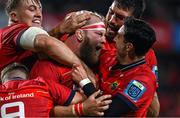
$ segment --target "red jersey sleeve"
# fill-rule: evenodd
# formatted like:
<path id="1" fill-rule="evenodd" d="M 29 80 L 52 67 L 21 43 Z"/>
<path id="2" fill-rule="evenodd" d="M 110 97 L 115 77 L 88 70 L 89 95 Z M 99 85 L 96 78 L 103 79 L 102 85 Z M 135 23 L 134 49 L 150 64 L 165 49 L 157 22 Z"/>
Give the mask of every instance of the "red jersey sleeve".
<path id="1" fill-rule="evenodd" d="M 145 56 L 145 58 L 146 62 L 151 69 L 153 69 L 154 66 L 157 66 L 157 61 L 154 50 L 152 49 L 150 49 Z"/>
<path id="2" fill-rule="evenodd" d="M 121 96 L 121 100 L 123 100 L 128 106 L 134 110 L 135 110 L 135 114 L 138 116 L 146 116 L 145 112 L 143 111 L 147 111 L 148 108 L 151 103 L 156 89 L 155 78 L 154 79 L 144 75 L 141 75 L 134 77 L 125 87 L 118 92 Z M 153 80 L 155 81 L 152 81 Z"/>
<path id="3" fill-rule="evenodd" d="M 19 44 L 20 40 L 19 40 L 23 32 L 28 28 L 30 28 L 25 24 L 15 24 L 1 29 L 0 38 L 0 71 L 9 64 L 13 62 L 17 62 L 25 64 L 30 67 L 32 67 L 28 65 L 31 64 L 32 64 L 36 58 L 36 57 L 32 51 L 22 49 Z"/>
<path id="4" fill-rule="evenodd" d="M 147 64 L 155 75 L 156 77 L 156 83 L 157 89 L 159 85 L 158 84 L 159 81 L 158 76 L 158 70 L 157 61 L 155 53 L 153 49 L 150 49 L 145 56 L 145 59 Z"/>
<path id="5" fill-rule="evenodd" d="M 21 35 L 25 30 L 29 28 L 30 27 L 25 24 L 15 24 L 4 28 L 1 35 L 2 40 L 2 44 L 9 44 L 11 41 L 11 44 L 15 45 L 19 45 L 19 39 Z"/>
<path id="6" fill-rule="evenodd" d="M 46 79 L 46 81 L 48 84 L 50 93 L 52 97 L 54 102 L 55 102 L 56 105 L 69 105 L 73 99 L 75 95 L 75 91 L 72 90 L 68 88 L 67 87 L 55 82 L 54 81 L 50 79 Z"/>

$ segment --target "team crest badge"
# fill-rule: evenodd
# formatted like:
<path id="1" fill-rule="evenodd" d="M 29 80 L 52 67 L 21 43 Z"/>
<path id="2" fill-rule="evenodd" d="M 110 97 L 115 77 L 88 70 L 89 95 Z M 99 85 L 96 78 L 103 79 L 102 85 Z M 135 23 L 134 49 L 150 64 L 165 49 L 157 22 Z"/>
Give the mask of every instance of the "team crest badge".
<path id="1" fill-rule="evenodd" d="M 135 80 L 132 80 L 128 85 L 124 92 L 126 96 L 127 95 L 129 97 L 135 102 L 140 98 L 145 91 L 146 89 L 143 84 L 142 84 L 139 82 Z"/>
<path id="2" fill-rule="evenodd" d="M 111 83 L 110 87 L 112 91 L 113 89 L 113 91 L 116 90 L 118 88 L 119 84 L 116 80 L 115 82 Z"/>

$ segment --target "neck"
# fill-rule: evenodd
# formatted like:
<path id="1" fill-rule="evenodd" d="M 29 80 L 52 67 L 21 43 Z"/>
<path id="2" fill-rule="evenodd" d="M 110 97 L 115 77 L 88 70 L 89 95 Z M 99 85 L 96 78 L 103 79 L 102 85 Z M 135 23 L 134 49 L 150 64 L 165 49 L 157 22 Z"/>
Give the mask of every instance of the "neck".
<path id="1" fill-rule="evenodd" d="M 130 56 L 120 57 L 118 55 L 117 59 L 119 64 L 126 65 L 137 62 L 138 61 L 143 59 L 145 57 L 143 56 L 138 56 L 128 57 Z"/>

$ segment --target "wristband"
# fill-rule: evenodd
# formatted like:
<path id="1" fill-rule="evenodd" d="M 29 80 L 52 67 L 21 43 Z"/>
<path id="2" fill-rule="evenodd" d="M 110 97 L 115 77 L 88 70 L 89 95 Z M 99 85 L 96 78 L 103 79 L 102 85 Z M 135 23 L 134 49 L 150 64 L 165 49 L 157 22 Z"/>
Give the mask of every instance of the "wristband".
<path id="1" fill-rule="evenodd" d="M 78 116 L 83 116 L 84 114 L 83 107 L 83 103 L 80 103 L 72 105 L 72 111 L 73 115 Z"/>
<path id="2" fill-rule="evenodd" d="M 82 88 L 87 84 L 92 82 L 88 79 L 90 78 L 88 78 L 81 80 L 79 83 L 80 87 Z"/>
<path id="3" fill-rule="evenodd" d="M 84 85 L 82 89 L 83 90 L 85 95 L 88 97 L 94 93 L 95 91 L 96 93 L 96 89 L 92 83 L 87 83 L 89 84 Z"/>
<path id="4" fill-rule="evenodd" d="M 77 115 L 75 111 L 75 105 L 72 105 L 72 112 L 74 116 L 78 116 Z"/>
<path id="5" fill-rule="evenodd" d="M 77 115 L 77 116 L 81 116 L 80 112 L 79 111 L 79 103 L 74 105 L 74 109 Z"/>
<path id="6" fill-rule="evenodd" d="M 83 107 L 83 103 L 80 103 L 79 106 L 79 111 L 82 117 L 83 114 L 84 116 Z"/>

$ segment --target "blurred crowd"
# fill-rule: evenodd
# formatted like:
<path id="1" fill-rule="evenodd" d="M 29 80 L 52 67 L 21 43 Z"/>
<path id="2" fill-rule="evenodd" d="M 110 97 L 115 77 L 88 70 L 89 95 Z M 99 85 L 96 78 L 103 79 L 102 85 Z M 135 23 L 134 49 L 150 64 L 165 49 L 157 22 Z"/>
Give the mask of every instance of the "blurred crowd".
<path id="1" fill-rule="evenodd" d="M 160 116 L 180 116 L 180 86 L 178 86 L 180 82 L 180 54 L 179 55 L 180 47 L 180 0 L 146 0 L 147 4 L 145 13 L 144 14 L 144 19 L 148 21 L 155 28 L 158 42 L 154 46 L 157 57 L 158 62 L 159 74 L 159 88 L 158 92 L 161 106 Z M 43 12 L 44 18 L 43 25 L 47 31 L 48 30 L 57 24 L 59 20 L 61 20 L 68 13 L 72 11 L 83 10 L 90 10 L 95 11 L 103 15 L 105 15 L 108 10 L 108 8 L 112 2 L 112 0 L 51 0 L 53 1 L 47 0 L 43 0 L 42 3 L 44 11 Z M 0 27 L 7 26 L 7 17 L 3 9 L 4 3 L 5 5 L 6 0 L 0 0 Z"/>

